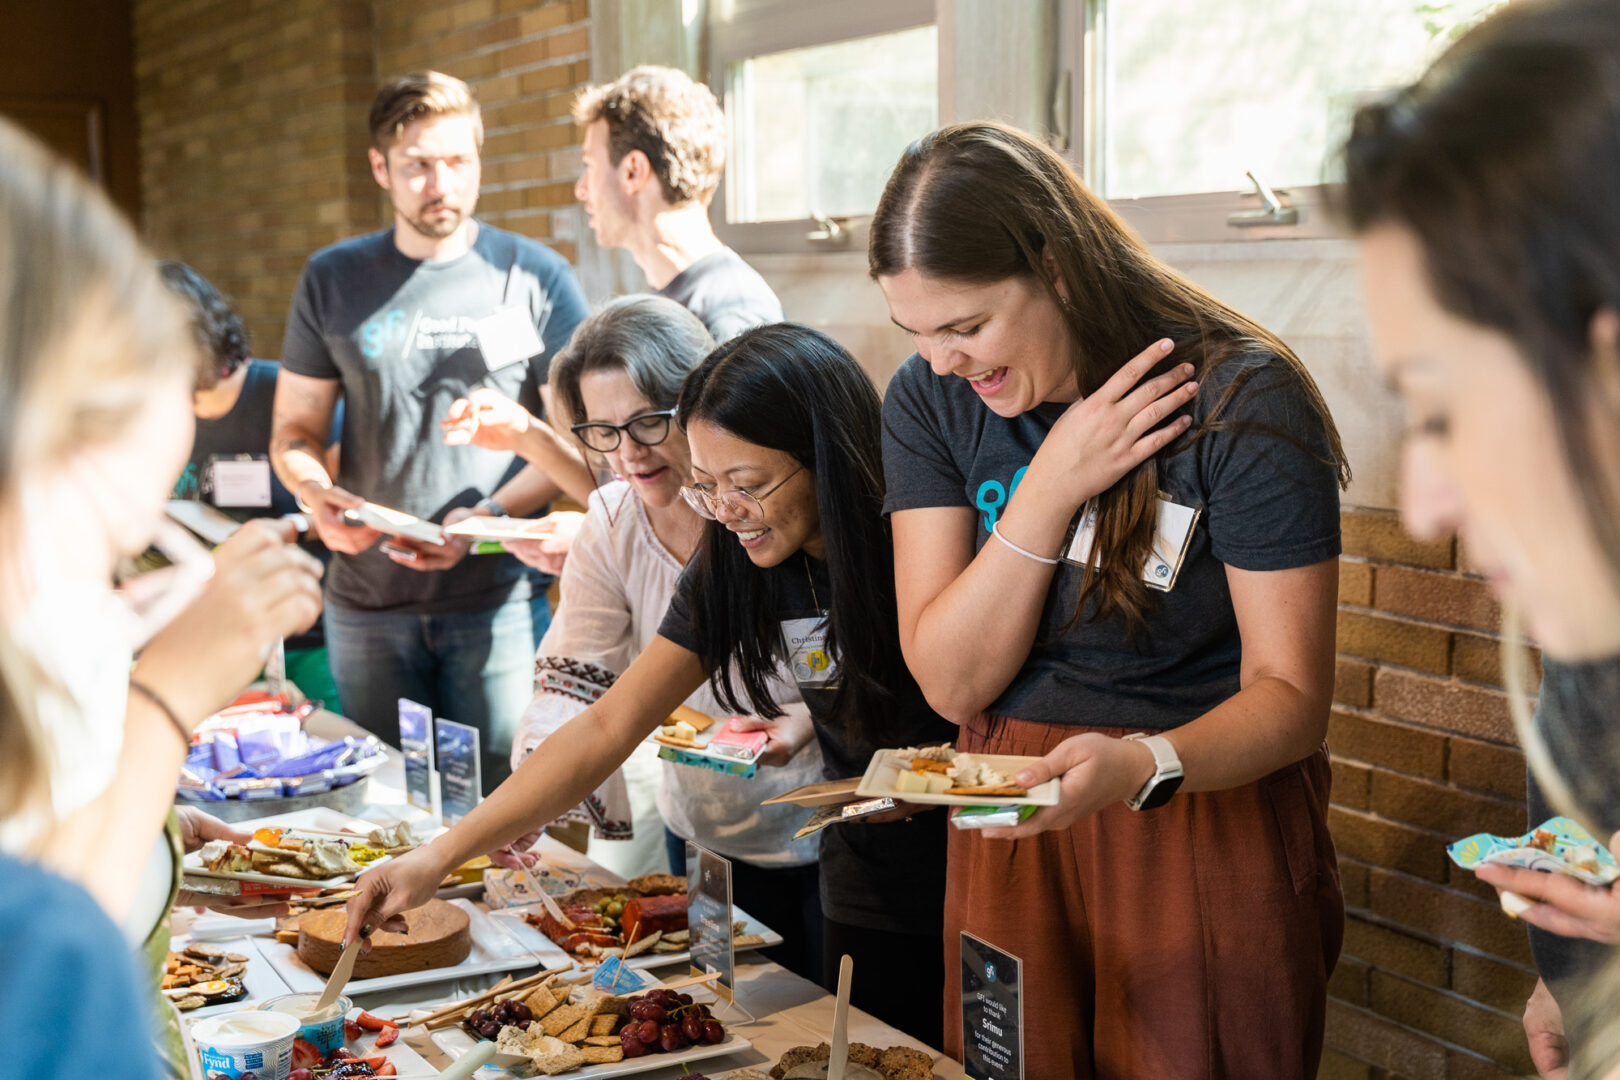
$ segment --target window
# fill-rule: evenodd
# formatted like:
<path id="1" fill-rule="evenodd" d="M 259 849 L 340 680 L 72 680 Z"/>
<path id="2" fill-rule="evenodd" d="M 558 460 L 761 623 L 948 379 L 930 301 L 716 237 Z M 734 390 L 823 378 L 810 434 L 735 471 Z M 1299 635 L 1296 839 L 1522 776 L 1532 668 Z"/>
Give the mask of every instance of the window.
<path id="1" fill-rule="evenodd" d="M 863 246 L 865 224 L 900 153 L 909 143 L 937 126 L 939 113 L 939 41 L 931 0 L 758 0 L 711 0 L 709 22 L 711 83 L 724 102 L 731 136 L 722 191 L 711 213 L 726 242 L 742 251 L 844 250 Z"/>
<path id="2" fill-rule="evenodd" d="M 1336 180 L 1334 158 L 1355 107 L 1370 95 L 1411 81 L 1461 32 L 1502 4 L 1503 0 L 1216 0 L 1088 0 L 1076 57 L 1090 60 L 1078 92 L 1086 122 L 1082 168 L 1090 184 L 1112 201 L 1150 239 L 1216 239 L 1247 232 L 1265 235 L 1321 235 L 1327 223 L 1310 220 L 1321 199 L 1318 186 Z M 1250 230 L 1229 226 L 1231 212 L 1261 207 L 1245 173 L 1285 193 L 1282 200 L 1302 212 L 1301 226 L 1280 232 L 1263 226 Z M 1207 196 L 1171 204 L 1165 196 Z"/>

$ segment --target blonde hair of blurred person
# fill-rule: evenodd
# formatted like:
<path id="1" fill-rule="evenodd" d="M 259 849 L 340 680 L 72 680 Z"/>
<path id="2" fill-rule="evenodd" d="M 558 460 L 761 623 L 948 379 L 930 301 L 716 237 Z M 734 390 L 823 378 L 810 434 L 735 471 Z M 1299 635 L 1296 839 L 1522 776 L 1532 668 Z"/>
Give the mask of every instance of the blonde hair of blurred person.
<path id="1" fill-rule="evenodd" d="M 1375 359 L 1410 413 L 1403 457 L 1401 509 L 1405 526 L 1419 537 L 1457 536 L 1506 609 L 1505 678 L 1531 772 L 1553 808 L 1580 818 L 1602 841 L 1620 833 L 1620 734 L 1613 715 L 1620 687 L 1620 205 L 1620 9 L 1610 0 L 1518 0 L 1466 35 L 1413 85 L 1358 112 L 1346 148 L 1346 210 L 1360 238 L 1365 295 Z M 1536 1065 L 1547 1076 L 1560 1076 L 1572 1049 L 1571 1077 L 1602 1075 L 1620 1064 L 1620 966 L 1592 976 L 1607 950 L 1581 957 L 1574 944 L 1549 937 L 1534 940 L 1545 979 L 1527 1005 L 1525 1023 Z M 1551 935 L 1620 943 L 1620 895 L 1566 877 L 1490 866 L 1479 878 L 1537 902 L 1521 918 Z M 1522 648 L 1511 638 L 1519 613 L 1543 650 L 1545 671 L 1534 720 L 1523 706 Z M 1547 984 L 1558 978 L 1573 1004 L 1570 1040 Z"/>
<path id="2" fill-rule="evenodd" d="M 125 917 L 170 807 L 190 728 L 225 702 L 257 672 L 257 658 L 281 632 L 312 621 L 318 607 L 317 567 L 270 529 L 247 530 L 223 549 L 201 595 L 151 641 L 132 675 L 133 621 L 110 587 L 116 563 L 144 550 L 157 531 L 163 504 L 189 448 L 196 346 L 185 313 L 160 282 L 152 259 L 104 196 L 14 125 L 0 120 L 0 271 L 11 284 L 0 296 L 0 781 L 0 849 L 41 861 L 85 886 L 117 922 Z"/>

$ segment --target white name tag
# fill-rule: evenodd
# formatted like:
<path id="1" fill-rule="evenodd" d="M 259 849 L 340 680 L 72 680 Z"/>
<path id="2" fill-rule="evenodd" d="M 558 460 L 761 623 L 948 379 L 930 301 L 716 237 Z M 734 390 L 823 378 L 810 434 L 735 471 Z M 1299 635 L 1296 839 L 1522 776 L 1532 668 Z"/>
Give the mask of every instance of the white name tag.
<path id="1" fill-rule="evenodd" d="M 838 686 L 838 668 L 827 647 L 827 618 L 823 617 L 782 620 L 781 627 L 789 652 L 791 669 L 795 683 L 801 687 L 829 688 Z"/>
<path id="2" fill-rule="evenodd" d="M 1175 503 L 1161 495 L 1157 503 L 1157 524 L 1152 550 L 1142 570 L 1142 579 L 1150 587 L 1160 591 L 1170 591 L 1178 578 L 1194 528 L 1200 515 L 1200 510 Z M 1084 567 L 1089 559 L 1094 567 L 1101 567 L 1101 555 L 1092 556 L 1099 509 L 1094 500 L 1089 500 L 1082 509 L 1080 524 L 1064 558 L 1070 562 Z"/>
<path id="3" fill-rule="evenodd" d="M 489 371 L 496 371 L 516 363 L 526 362 L 544 353 L 545 347 L 529 310 L 526 306 L 510 306 L 497 309 L 494 313 L 478 322 L 476 332 L 481 353 Z"/>
<path id="4" fill-rule="evenodd" d="M 228 508 L 262 508 L 271 506 L 271 469 L 266 459 L 216 459 L 210 464 L 210 483 L 213 505 Z"/>

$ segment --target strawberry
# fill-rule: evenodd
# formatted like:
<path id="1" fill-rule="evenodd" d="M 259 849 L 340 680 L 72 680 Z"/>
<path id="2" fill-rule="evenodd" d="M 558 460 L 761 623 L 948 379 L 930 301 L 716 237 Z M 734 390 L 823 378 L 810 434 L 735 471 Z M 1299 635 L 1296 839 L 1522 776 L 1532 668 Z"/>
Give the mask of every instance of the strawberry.
<path id="1" fill-rule="evenodd" d="M 292 1065 L 293 1069 L 311 1069 L 324 1063 L 319 1048 L 304 1039 L 295 1039 L 293 1044 Z"/>
<path id="2" fill-rule="evenodd" d="M 365 1030 L 381 1031 L 385 1026 L 389 1026 L 389 1022 L 362 1010 L 356 1019 L 359 1026 Z"/>
<path id="3" fill-rule="evenodd" d="M 397 1076 L 397 1067 L 391 1062 L 385 1061 L 376 1071 L 376 1075 L 380 1077 L 389 1076 Z"/>
<path id="4" fill-rule="evenodd" d="M 375 1044 L 376 1048 L 380 1049 L 390 1045 L 396 1041 L 400 1033 L 400 1029 L 396 1025 L 387 1024 L 378 1035 Z"/>
<path id="5" fill-rule="evenodd" d="M 344 1037 L 345 1041 L 353 1041 L 360 1038 L 362 1030 L 358 1023 L 353 1020 L 344 1019 Z"/>

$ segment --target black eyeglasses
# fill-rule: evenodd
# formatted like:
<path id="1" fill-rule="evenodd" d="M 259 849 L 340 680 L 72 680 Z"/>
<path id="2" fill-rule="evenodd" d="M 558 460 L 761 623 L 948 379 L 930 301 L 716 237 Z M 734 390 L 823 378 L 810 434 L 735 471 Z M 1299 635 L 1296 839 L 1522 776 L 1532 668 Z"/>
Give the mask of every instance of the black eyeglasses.
<path id="1" fill-rule="evenodd" d="M 625 434 L 642 446 L 657 446 L 667 439 L 676 410 L 668 409 L 636 415 L 622 425 L 594 422 L 573 425 L 569 430 L 587 447 L 598 452 L 607 453 L 618 449 Z"/>

